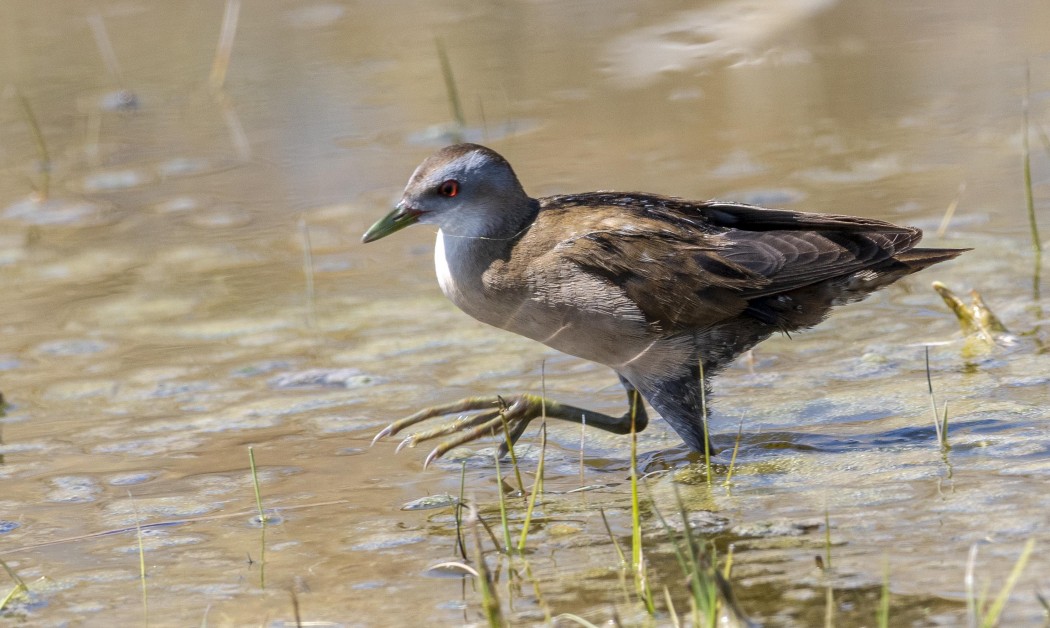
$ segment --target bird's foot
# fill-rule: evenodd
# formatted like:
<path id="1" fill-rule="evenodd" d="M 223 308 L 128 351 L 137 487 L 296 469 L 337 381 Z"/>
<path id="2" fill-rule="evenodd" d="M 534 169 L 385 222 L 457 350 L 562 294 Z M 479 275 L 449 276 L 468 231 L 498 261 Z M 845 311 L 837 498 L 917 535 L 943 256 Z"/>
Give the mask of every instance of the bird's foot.
<path id="1" fill-rule="evenodd" d="M 424 468 L 454 448 L 483 437 L 503 434 L 505 438 L 498 453 L 501 458 L 519 438 L 532 420 L 543 416 L 546 406 L 543 398 L 537 395 L 523 394 L 505 399 L 499 396 L 468 398 L 449 404 L 427 408 L 390 424 L 378 433 L 372 441 L 373 445 L 383 438 L 397 434 L 405 429 L 432 418 L 454 414 L 461 414 L 458 418 L 422 431 L 412 433 L 402 440 L 395 451 L 407 447 L 413 447 L 418 443 L 446 436 L 454 436 L 441 442 L 429 453 L 424 462 Z"/>

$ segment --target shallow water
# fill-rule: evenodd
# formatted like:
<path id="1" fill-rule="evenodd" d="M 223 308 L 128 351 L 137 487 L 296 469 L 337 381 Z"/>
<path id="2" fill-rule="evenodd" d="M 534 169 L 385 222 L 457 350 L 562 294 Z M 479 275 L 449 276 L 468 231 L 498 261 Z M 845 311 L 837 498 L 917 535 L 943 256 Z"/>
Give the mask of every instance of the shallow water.
<path id="1" fill-rule="evenodd" d="M 467 497 L 498 528 L 496 471 L 489 456 L 451 456 L 423 472 L 424 447 L 394 453 L 396 440 L 368 448 L 372 435 L 389 421 L 421 407 L 470 395 L 541 390 L 562 401 L 622 413 L 622 393 L 611 372 L 471 321 L 442 298 L 432 274 L 432 231 L 417 227 L 375 244 L 359 245 L 360 234 L 393 203 L 412 168 L 454 131 L 435 41 L 446 48 L 466 115 L 465 135 L 505 153 L 533 195 L 593 189 L 635 189 L 856 214 L 922 226 L 930 245 L 975 247 L 974 251 L 841 310 L 814 331 L 769 341 L 717 379 L 712 419 L 722 480 L 739 425 L 744 427 L 731 485 L 708 487 L 661 420 L 638 437 L 649 478 L 645 498 L 668 516 L 676 510 L 673 487 L 723 553 L 732 545 L 735 594 L 751 617 L 773 626 L 822 623 L 829 584 L 840 625 L 871 624 L 887 568 L 894 625 L 954 625 L 965 618 L 967 557 L 976 543 L 975 586 L 994 597 L 1029 538 L 1038 545 L 1005 608 L 1004 625 L 1033 625 L 1046 617 L 1035 593 L 1047 591 L 1050 362 L 1045 287 L 1034 280 L 1022 174 L 1022 101 L 1029 61 L 1033 191 L 1044 237 L 1050 226 L 1050 151 L 1038 134 L 1050 126 L 1050 12 L 1044 4 L 793 2 L 653 3 L 513 3 L 498 6 L 432 3 L 243 3 L 224 91 L 212 92 L 207 82 L 224 11 L 220 3 L 179 6 L 131 1 L 101 4 L 6 2 L 0 146 L 0 390 L 10 405 L 0 423 L 0 557 L 30 588 L 0 612 L 0 623 L 12 625 L 127 625 L 235 625 L 280 625 L 297 620 L 346 625 L 462 624 L 483 621 L 476 582 L 431 568 L 457 556 L 452 509 L 401 510 L 419 497 L 459 493 L 463 460 Z M 490 552 L 507 618 L 522 624 L 567 611 L 594 621 L 645 622 L 597 509 L 625 547 L 630 533 L 627 439 L 587 431 L 581 465 L 578 426 L 550 425 L 541 519 L 528 539 L 531 583 Z M 960 291 L 977 287 L 1016 336 L 1014 343 L 977 356 L 966 354 L 955 322 L 928 284 L 935 278 Z M 678 611 L 688 608 L 682 578 L 658 521 L 646 518 L 646 550 L 655 587 L 667 586 Z M 951 451 L 945 456 L 936 447 L 926 380 L 923 346 L 927 344 L 937 404 L 949 403 Z M 252 446 L 270 524 L 260 527 L 248 466 Z M 531 485 L 540 437 L 531 429 L 522 441 L 524 482 Z M 825 551 L 825 515 L 830 523 L 832 566 L 827 576 L 813 564 Z M 140 523 L 147 576 L 144 606 L 136 525 Z M 936 234 L 947 206 L 958 203 L 944 234 Z M 668 623 L 661 590 L 657 624 Z M 30 118 L 45 139 L 46 162 Z"/>

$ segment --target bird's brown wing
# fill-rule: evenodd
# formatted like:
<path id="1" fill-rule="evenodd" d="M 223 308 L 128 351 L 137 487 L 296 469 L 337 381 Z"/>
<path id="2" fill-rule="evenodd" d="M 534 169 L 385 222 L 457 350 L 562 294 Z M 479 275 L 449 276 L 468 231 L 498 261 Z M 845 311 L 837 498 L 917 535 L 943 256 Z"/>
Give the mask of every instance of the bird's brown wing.
<path id="1" fill-rule="evenodd" d="M 611 195 L 600 193 L 588 199 L 587 225 L 601 225 L 576 231 L 551 251 L 587 272 L 601 276 L 626 294 L 653 324 L 668 330 L 690 327 L 707 327 L 743 313 L 754 299 L 779 294 L 873 267 L 910 248 L 922 237 L 919 230 L 863 218 L 766 209 L 727 203 L 694 204 L 650 195 Z M 569 208 L 562 220 L 571 220 L 574 212 Z"/>

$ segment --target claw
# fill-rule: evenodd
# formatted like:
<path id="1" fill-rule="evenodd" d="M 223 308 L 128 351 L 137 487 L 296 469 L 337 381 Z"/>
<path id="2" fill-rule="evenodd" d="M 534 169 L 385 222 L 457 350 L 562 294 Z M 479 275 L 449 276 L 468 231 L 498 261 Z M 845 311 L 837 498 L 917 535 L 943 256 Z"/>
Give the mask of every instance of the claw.
<path id="1" fill-rule="evenodd" d="M 395 454 L 400 452 L 403 448 L 408 447 L 414 447 L 417 439 L 415 435 L 411 435 L 401 441 L 397 446 L 395 450 Z"/>
<path id="2" fill-rule="evenodd" d="M 423 465 L 424 470 L 428 468 L 431 463 L 446 452 L 439 452 L 440 446 L 430 452 L 425 459 Z"/>
<path id="3" fill-rule="evenodd" d="M 371 446 L 373 446 L 380 440 L 391 434 L 393 425 L 391 424 L 386 427 L 374 436 L 371 442 Z"/>

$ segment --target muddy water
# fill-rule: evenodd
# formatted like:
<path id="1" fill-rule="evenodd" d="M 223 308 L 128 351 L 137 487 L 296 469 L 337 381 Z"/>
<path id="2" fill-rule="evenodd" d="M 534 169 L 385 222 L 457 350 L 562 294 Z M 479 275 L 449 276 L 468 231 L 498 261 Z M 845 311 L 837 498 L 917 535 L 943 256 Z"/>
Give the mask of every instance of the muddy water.
<path id="1" fill-rule="evenodd" d="M 797 0 L 769 7 L 755 3 L 522 3 L 494 6 L 422 2 L 348 4 L 244 3 L 223 92 L 207 86 L 224 8 L 220 4 L 7 2 L 4 8 L 0 152 L 0 388 L 10 405 L 0 423 L 0 558 L 29 585 L 0 614 L 8 625 L 128 625 L 256 625 L 306 621 L 337 625 L 459 624 L 480 621 L 480 596 L 472 578 L 436 577 L 433 565 L 457 557 L 451 510 L 400 510 L 425 495 L 457 494 L 465 460 L 467 494 L 496 526 L 495 469 L 487 456 L 456 456 L 422 472 L 423 451 L 367 444 L 385 422 L 418 408 L 471 394 L 540 391 L 542 366 L 549 395 L 613 414 L 623 402 L 612 373 L 474 323 L 441 298 L 431 268 L 432 232 L 420 227 L 364 248 L 357 238 L 390 204 L 417 161 L 449 138 L 449 108 L 434 39 L 444 42 L 466 114 L 465 135 L 503 151 L 533 194 L 599 189 L 633 189 L 852 213 L 922 226 L 932 246 L 973 246 L 976 251 L 839 312 L 816 331 L 770 341 L 718 380 L 713 423 L 719 447 L 731 447 L 739 424 L 744 431 L 731 485 L 709 488 L 659 420 L 639 437 L 647 471 L 652 503 L 668 514 L 675 509 L 672 485 L 722 551 L 733 545 L 736 595 L 753 618 L 778 626 L 822 623 L 829 585 L 840 625 L 870 624 L 887 569 L 895 624 L 958 624 L 965 616 L 967 555 L 976 543 L 975 587 L 994 596 L 1029 538 L 1039 544 L 1004 611 L 1010 625 L 1032 625 L 1044 616 L 1035 594 L 1049 582 L 1046 478 L 1050 472 L 1050 362 L 1045 351 L 1047 304 L 1035 290 L 1021 171 L 1021 103 L 1030 59 L 1034 193 L 1045 240 L 1050 162 L 1037 130 L 1050 125 L 1050 12 L 1043 3 L 843 3 Z M 542 517 L 529 539 L 532 582 L 511 577 L 507 564 L 490 553 L 507 617 L 523 624 L 559 613 L 645 623 L 597 510 L 603 507 L 621 544 L 629 534 L 626 439 L 587 432 L 580 466 L 578 427 L 551 426 Z M 956 324 L 928 286 L 931 279 L 982 292 L 1017 338 L 981 356 L 965 356 Z M 682 576 L 651 517 L 646 538 L 652 580 L 685 609 Z M 949 403 L 951 452 L 942 456 L 934 441 L 922 345 L 929 345 L 937 404 Z M 270 524 L 260 527 L 249 473 L 252 446 Z M 537 435 L 529 431 L 522 454 L 526 485 L 535 471 Z M 813 563 L 825 553 L 825 513 L 830 524 L 832 570 L 825 576 Z M 144 604 L 135 523 L 140 523 L 147 575 Z M 955 202 L 955 216 L 939 236 L 941 216 Z"/>

